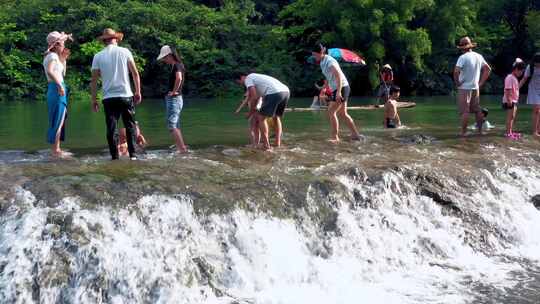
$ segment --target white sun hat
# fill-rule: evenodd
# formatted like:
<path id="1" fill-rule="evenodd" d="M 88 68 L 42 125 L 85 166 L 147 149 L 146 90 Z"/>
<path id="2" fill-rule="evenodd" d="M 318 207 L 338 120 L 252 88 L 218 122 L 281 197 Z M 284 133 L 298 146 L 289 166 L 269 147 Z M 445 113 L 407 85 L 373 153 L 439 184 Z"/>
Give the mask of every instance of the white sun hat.
<path id="1" fill-rule="evenodd" d="M 171 47 L 167 45 L 165 45 L 161 48 L 159 56 L 157 58 L 158 61 L 162 60 L 162 59 L 168 55 L 173 53 Z"/>

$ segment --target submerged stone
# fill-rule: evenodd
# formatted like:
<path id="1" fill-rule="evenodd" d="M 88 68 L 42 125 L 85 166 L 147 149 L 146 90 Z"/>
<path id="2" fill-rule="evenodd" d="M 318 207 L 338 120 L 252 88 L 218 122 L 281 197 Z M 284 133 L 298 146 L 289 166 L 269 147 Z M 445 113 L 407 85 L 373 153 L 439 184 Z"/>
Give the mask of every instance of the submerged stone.
<path id="1" fill-rule="evenodd" d="M 531 199 L 532 202 L 536 209 L 540 210 L 540 194 L 533 196 Z"/>

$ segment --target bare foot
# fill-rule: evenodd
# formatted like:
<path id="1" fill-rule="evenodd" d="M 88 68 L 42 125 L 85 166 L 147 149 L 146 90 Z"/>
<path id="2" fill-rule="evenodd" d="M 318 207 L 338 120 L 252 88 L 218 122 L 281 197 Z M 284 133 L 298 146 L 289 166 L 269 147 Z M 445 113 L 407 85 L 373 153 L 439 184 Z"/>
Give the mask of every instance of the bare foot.
<path id="1" fill-rule="evenodd" d="M 540 133 L 533 133 L 533 136 L 536 138 L 540 138 Z"/>
<path id="2" fill-rule="evenodd" d="M 271 152 L 272 151 L 272 147 L 270 145 L 260 144 L 258 148 L 262 150 L 263 151 Z"/>
<path id="3" fill-rule="evenodd" d="M 56 150 L 58 151 L 52 151 L 51 155 L 56 158 L 62 159 L 66 159 L 72 157 L 73 155 L 72 153 L 61 150 Z"/>
<path id="4" fill-rule="evenodd" d="M 333 144 L 337 144 L 340 143 L 340 139 L 338 138 L 336 139 L 328 139 L 328 143 L 329 142 Z"/>

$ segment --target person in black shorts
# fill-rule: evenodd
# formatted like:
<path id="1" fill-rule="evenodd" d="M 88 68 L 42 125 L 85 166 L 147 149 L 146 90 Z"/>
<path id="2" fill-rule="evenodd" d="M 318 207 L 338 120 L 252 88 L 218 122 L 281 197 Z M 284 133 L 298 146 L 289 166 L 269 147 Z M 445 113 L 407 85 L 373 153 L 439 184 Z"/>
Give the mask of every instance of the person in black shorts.
<path id="1" fill-rule="evenodd" d="M 256 100 L 262 97 L 262 105 L 258 111 L 255 106 L 250 106 L 250 114 L 256 114 L 261 132 L 263 148 L 265 150 L 271 150 L 269 139 L 269 135 L 268 124 L 265 118 L 272 117 L 274 123 L 275 135 L 275 147 L 281 147 L 282 123 L 281 119 L 284 113 L 290 97 L 290 92 L 288 87 L 275 78 L 263 74 L 238 72 L 234 76 L 236 82 L 246 87 L 249 105 L 256 105 Z"/>

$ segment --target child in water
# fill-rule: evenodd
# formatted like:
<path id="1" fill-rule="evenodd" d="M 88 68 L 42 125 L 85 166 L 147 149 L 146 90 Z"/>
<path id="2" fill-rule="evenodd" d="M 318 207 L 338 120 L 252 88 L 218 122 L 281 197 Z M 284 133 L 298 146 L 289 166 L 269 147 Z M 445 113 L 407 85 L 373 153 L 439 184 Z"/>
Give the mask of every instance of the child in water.
<path id="1" fill-rule="evenodd" d="M 118 146 L 119 156 L 127 156 L 129 155 L 128 150 L 127 139 L 127 135 L 126 128 L 121 128 L 119 131 L 119 135 Z M 135 139 L 136 146 L 135 148 L 140 151 L 144 151 L 144 147 L 148 144 L 140 129 L 138 122 L 135 122 Z"/>
<path id="2" fill-rule="evenodd" d="M 384 118 L 383 123 L 385 128 L 396 128 L 402 125 L 401 123 L 397 107 L 397 100 L 400 96 L 400 88 L 397 86 L 392 86 L 389 91 L 389 97 L 386 101 L 384 107 Z"/>
<path id="3" fill-rule="evenodd" d="M 482 130 L 489 130 L 494 128 L 494 127 L 487 119 L 488 113 L 489 115 L 489 110 L 486 108 L 482 108 L 481 111 L 481 115 L 482 119 L 481 120 L 482 126 Z M 472 130 L 477 130 L 478 128 L 479 127 L 475 124 L 469 126 L 469 129 Z"/>
<path id="4" fill-rule="evenodd" d="M 332 95 L 332 90 L 329 88 L 327 80 L 323 80 L 314 84 L 317 90 L 317 95 L 314 96 L 311 108 L 318 109 L 324 106 L 328 106 L 328 101 Z"/>
<path id="5" fill-rule="evenodd" d="M 524 62 L 521 59 L 517 58 L 514 63 L 512 67 L 512 73 L 508 75 L 505 79 L 504 92 L 502 103 L 502 107 L 507 113 L 506 126 L 506 130 L 505 137 L 513 139 L 520 139 L 521 134 L 513 132 L 513 127 L 517 111 L 517 105 L 519 98 L 519 82 L 518 78 L 522 76 L 526 66 Z"/>

